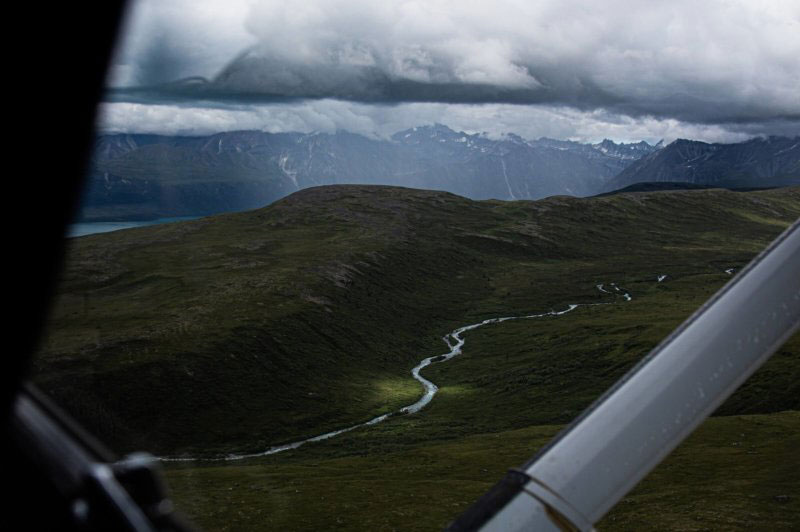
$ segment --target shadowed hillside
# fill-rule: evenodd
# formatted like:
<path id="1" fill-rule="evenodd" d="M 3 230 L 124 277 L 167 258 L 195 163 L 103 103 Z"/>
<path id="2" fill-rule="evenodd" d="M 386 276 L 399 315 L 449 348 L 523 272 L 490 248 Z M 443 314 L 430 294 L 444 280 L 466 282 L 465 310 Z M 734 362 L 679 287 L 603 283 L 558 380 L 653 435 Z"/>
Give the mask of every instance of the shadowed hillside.
<path id="1" fill-rule="evenodd" d="M 616 281 L 634 294 L 633 303 L 620 302 L 622 315 L 597 315 L 612 324 L 576 328 L 564 319 L 565 336 L 548 347 L 568 367 L 581 368 L 576 378 L 523 377 L 510 361 L 493 366 L 498 373 L 485 381 L 515 401 L 514 386 L 561 382 L 557 390 L 575 401 L 510 420 L 505 424 L 566 422 L 726 280 L 726 269 L 743 265 L 800 213 L 800 189 L 741 193 L 713 190 L 623 194 L 591 199 L 556 197 L 534 202 L 473 201 L 446 193 L 377 186 L 337 186 L 306 189 L 264 209 L 74 239 L 50 331 L 36 364 L 37 382 L 101 437 L 120 449 L 146 448 L 165 453 L 260 449 L 361 421 L 413 402 L 421 391 L 407 373 L 421 358 L 443 351 L 442 335 L 458 326 L 486 318 L 563 308 L 569 303 L 608 300 L 594 285 Z M 588 366 L 571 357 L 566 341 L 595 340 L 598 356 Z M 791 387 L 770 392 L 768 411 L 797 401 Z M 468 357 L 427 369 L 429 375 L 457 377 Z M 445 390 L 424 414 L 432 416 L 449 399 Z M 659 274 L 669 274 L 670 283 L 654 283 Z M 524 346 L 529 340 L 522 336 L 508 345 Z M 504 339 L 489 342 L 502 352 Z M 495 425 L 506 416 L 492 415 Z M 475 331 L 478 339 L 490 331 Z"/>

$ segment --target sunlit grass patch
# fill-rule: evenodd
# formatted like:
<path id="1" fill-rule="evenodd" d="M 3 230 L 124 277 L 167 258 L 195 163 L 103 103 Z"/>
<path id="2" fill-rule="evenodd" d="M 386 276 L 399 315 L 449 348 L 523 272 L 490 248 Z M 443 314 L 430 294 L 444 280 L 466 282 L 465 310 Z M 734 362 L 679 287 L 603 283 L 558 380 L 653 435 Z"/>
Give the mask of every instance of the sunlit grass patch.
<path id="1" fill-rule="evenodd" d="M 396 404 L 401 403 L 405 405 L 411 404 L 416 401 L 423 392 L 423 388 L 419 382 L 412 378 L 409 367 L 408 378 L 387 378 L 374 381 L 371 386 L 373 390 L 372 394 L 375 402 L 383 402 L 387 404 Z"/>

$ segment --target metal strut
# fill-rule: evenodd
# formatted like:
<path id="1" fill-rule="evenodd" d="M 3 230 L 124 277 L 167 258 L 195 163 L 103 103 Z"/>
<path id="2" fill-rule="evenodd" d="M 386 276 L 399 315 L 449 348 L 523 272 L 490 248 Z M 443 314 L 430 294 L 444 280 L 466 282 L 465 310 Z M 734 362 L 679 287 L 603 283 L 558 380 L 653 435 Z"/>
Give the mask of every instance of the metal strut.
<path id="1" fill-rule="evenodd" d="M 519 471 L 513 471 L 449 526 L 449 530 L 513 531 L 518 530 L 588 530 L 682 441 L 782 345 L 800 327 L 800 223 L 799 219 L 735 277 L 553 440 Z"/>

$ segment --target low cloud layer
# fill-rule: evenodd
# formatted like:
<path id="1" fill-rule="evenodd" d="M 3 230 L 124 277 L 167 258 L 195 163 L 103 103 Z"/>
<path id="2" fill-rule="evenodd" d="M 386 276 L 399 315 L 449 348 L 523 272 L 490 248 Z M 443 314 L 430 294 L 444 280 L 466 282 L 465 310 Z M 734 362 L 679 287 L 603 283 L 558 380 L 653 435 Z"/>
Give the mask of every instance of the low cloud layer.
<path id="1" fill-rule="evenodd" d="M 596 143 L 604 138 L 627 142 L 643 140 L 654 143 L 662 139 L 669 142 L 677 138 L 688 138 L 712 142 L 739 142 L 763 132 L 745 130 L 735 131 L 719 125 L 694 124 L 671 119 L 617 115 L 602 111 L 581 111 L 566 107 L 522 106 L 503 104 L 468 105 L 429 103 L 404 104 L 393 106 L 379 106 L 331 100 L 317 100 L 277 105 L 244 107 L 237 109 L 120 103 L 107 104 L 102 107 L 100 128 L 103 133 L 151 133 L 171 135 L 206 135 L 221 131 L 244 130 L 261 130 L 271 132 L 307 132 L 318 131 L 332 133 L 338 130 L 345 130 L 371 137 L 387 138 L 393 133 L 416 126 L 442 123 L 454 129 L 474 133 L 484 132 L 495 138 L 508 133 L 515 133 L 529 139 L 547 137 Z"/>
<path id="2" fill-rule="evenodd" d="M 728 135 L 800 132 L 800 4 L 794 0 L 777 0 L 767 3 L 732 0 L 642 2 L 627 0 L 568 2 L 561 0 L 530 2 L 507 0 L 494 2 L 418 0 L 379 2 L 363 0 L 313 0 L 299 4 L 267 1 L 210 3 L 197 7 L 194 2 L 143 2 L 133 9 L 129 36 L 117 56 L 109 99 L 119 102 L 217 108 L 212 114 L 262 113 L 242 106 L 331 99 L 383 107 L 404 104 L 454 104 L 450 124 L 469 109 L 475 118 L 507 104 L 538 108 L 542 117 L 571 108 L 574 120 L 601 113 L 606 123 L 629 120 L 633 125 L 646 122 L 721 131 Z M 316 106 L 294 103 L 278 106 L 267 114 L 279 116 L 291 107 L 303 111 Z M 368 114 L 396 116 L 393 110 L 375 110 Z M 294 120 L 307 123 L 309 119 L 302 113 Z"/>

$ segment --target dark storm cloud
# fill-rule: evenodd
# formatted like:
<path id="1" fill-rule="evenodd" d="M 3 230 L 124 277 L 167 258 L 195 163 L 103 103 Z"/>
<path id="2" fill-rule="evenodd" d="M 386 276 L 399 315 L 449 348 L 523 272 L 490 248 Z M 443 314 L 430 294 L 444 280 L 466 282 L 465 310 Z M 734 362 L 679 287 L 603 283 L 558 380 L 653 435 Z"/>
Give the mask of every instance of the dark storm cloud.
<path id="1" fill-rule="evenodd" d="M 175 57 L 182 36 L 197 42 L 197 27 L 174 25 L 163 60 L 157 60 L 159 44 L 142 50 L 141 61 L 131 60 L 140 72 L 138 87 L 116 88 L 109 92 L 110 101 L 227 106 L 326 99 L 375 104 L 423 102 L 455 104 L 517 104 L 567 107 L 588 112 L 594 110 L 633 117 L 653 117 L 702 124 L 728 124 L 733 130 L 754 132 L 789 131 L 800 126 L 800 3 L 790 0 L 765 3 L 728 0 L 652 2 L 617 0 L 602 2 L 569 2 L 552 0 L 539 2 L 449 2 L 432 0 L 381 2 L 327 0 L 300 3 L 257 2 L 242 10 L 245 32 L 213 37 L 227 46 L 205 46 L 211 52 L 195 73 L 205 76 L 158 84 L 166 72 L 187 73 L 186 64 Z M 230 42 L 244 42 L 246 36 L 253 44 L 225 61 L 220 50 L 230 50 Z M 219 65 L 213 74 L 208 73 L 212 64 Z"/>
<path id="2" fill-rule="evenodd" d="M 256 40 L 244 30 L 244 26 L 248 3 L 244 0 L 228 0 L 224 3 L 186 0 L 131 0 L 123 30 L 122 41 L 118 47 L 112 64 L 109 82 L 110 86 L 160 86 L 178 79 L 194 76 L 212 77 L 243 49 L 253 44 Z"/>
<path id="3" fill-rule="evenodd" d="M 110 99 L 116 101 L 137 101 L 143 103 L 155 100 L 175 103 L 197 101 L 206 101 L 232 104 L 285 102 L 309 99 L 336 99 L 361 103 L 384 104 L 423 102 L 466 104 L 493 103 L 526 104 L 566 104 L 583 109 L 606 107 L 626 106 L 626 101 L 606 91 L 587 80 L 570 85 L 550 84 L 529 88 L 487 83 L 475 83 L 456 81 L 432 82 L 393 77 L 384 70 L 373 66 L 291 64 L 271 58 L 246 55 L 227 66 L 218 76 L 211 80 L 193 77 L 153 86 L 110 90 Z"/>

